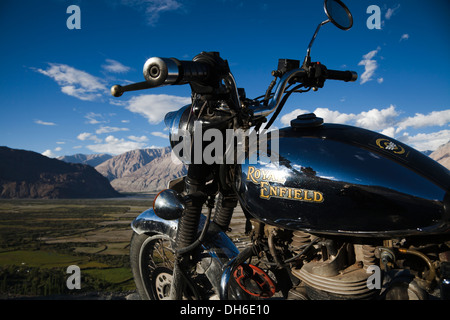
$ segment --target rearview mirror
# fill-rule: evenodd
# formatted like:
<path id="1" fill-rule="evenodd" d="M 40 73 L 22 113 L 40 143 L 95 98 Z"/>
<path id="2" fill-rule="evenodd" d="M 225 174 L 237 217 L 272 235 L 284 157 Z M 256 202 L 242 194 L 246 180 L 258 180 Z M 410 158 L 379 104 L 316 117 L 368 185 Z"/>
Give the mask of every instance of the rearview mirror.
<path id="1" fill-rule="evenodd" d="M 321 27 L 331 21 L 334 25 L 343 30 L 349 30 L 353 25 L 353 18 L 351 13 L 347 7 L 339 0 L 324 0 L 324 9 L 328 19 L 322 22 L 318 25 L 314 34 L 308 46 L 307 50 L 307 54 L 303 63 L 303 67 L 306 67 L 310 62 L 310 53 L 313 43 L 316 38 L 319 31 Z"/>
<path id="2" fill-rule="evenodd" d="M 345 4 L 338 0 L 325 0 L 324 4 L 324 8 L 325 12 L 329 19 L 334 25 L 343 30 L 349 30 L 353 25 L 353 18 L 351 13 Z"/>

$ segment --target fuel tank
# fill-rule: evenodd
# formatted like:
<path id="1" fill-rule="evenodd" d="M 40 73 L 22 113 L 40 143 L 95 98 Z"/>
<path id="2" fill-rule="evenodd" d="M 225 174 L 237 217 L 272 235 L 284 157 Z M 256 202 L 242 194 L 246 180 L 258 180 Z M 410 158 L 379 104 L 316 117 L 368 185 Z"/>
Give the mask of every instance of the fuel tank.
<path id="1" fill-rule="evenodd" d="M 292 121 L 290 127 L 279 130 L 278 148 L 279 152 L 279 162 L 256 161 L 239 165 L 236 170 L 236 186 L 241 206 L 255 218 L 267 223 L 291 230 L 301 230 L 316 234 L 379 237 L 426 235 L 450 235 L 450 171 L 422 153 L 396 140 L 378 133 L 352 126 L 336 124 L 324 124 L 322 119 L 312 114 L 300 116 Z M 268 141 L 268 151 L 272 152 L 274 141 Z"/>

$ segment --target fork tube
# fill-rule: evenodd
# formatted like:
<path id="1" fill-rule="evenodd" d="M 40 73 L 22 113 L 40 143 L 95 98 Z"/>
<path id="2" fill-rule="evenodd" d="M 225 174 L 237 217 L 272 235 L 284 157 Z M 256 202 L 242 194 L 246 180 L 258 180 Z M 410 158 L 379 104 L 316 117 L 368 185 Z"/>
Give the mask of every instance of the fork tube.
<path id="1" fill-rule="evenodd" d="M 179 220 L 176 241 L 176 249 L 179 250 L 188 246 L 193 243 L 196 239 L 203 202 L 199 201 L 194 201 L 187 203 L 183 215 Z M 205 186 L 206 178 L 210 170 L 210 166 L 204 165 L 191 164 L 188 169 L 188 173 L 185 182 L 185 190 L 187 194 L 192 194 L 198 191 L 203 191 Z M 182 299 L 182 294 L 184 290 L 185 284 L 182 273 L 186 269 L 189 264 L 189 253 L 185 254 L 177 255 L 175 262 L 173 273 L 173 280 L 171 287 L 170 298 L 173 300 L 178 300 Z"/>

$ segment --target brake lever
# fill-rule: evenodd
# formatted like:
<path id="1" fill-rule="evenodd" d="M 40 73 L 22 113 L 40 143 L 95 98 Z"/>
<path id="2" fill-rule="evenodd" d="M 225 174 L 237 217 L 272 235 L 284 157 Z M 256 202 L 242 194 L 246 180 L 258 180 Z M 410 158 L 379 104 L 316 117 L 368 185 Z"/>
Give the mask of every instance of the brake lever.
<path id="1" fill-rule="evenodd" d="M 142 82 L 141 82 L 128 85 L 124 86 L 118 85 L 114 85 L 111 89 L 111 93 L 114 97 L 118 97 L 122 96 L 124 92 L 141 90 L 145 89 L 149 89 L 154 87 L 146 81 Z"/>

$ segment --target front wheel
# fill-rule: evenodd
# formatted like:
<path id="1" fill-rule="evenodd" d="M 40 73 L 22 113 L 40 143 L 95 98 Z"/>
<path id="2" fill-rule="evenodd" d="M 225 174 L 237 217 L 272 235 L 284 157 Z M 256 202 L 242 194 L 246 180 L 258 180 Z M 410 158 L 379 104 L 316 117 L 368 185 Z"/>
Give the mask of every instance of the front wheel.
<path id="1" fill-rule="evenodd" d="M 133 233 L 130 246 L 130 263 L 136 286 L 137 291 L 142 300 L 166 300 L 170 299 L 170 289 L 173 277 L 172 277 L 175 260 L 175 252 L 173 248 L 173 240 L 166 235 L 158 234 L 150 235 Z M 196 299 L 197 296 L 192 285 L 189 282 L 182 299 Z"/>

